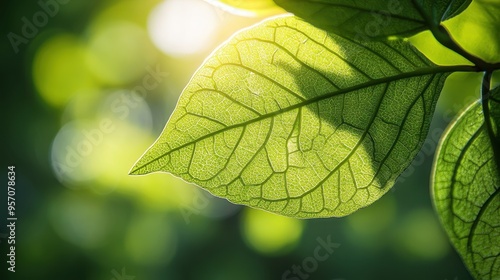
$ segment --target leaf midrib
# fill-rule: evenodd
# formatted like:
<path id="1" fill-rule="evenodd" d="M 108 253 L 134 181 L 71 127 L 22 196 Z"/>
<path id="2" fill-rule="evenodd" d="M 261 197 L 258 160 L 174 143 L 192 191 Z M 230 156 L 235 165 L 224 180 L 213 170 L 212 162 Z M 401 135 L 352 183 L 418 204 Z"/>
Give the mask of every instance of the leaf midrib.
<path id="1" fill-rule="evenodd" d="M 359 141 L 349 154 L 333 169 L 329 173 L 329 174 L 318 183 L 314 187 L 309 190 L 305 191 L 300 195 L 295 197 L 289 197 L 281 199 L 270 200 L 261 198 L 262 200 L 275 202 L 280 201 L 287 201 L 291 199 L 295 199 L 302 198 L 311 193 L 320 187 L 346 163 L 349 165 L 349 169 L 351 173 L 352 178 L 355 179 L 352 173 L 352 169 L 349 161 L 350 157 L 352 156 L 368 134 L 370 129 L 377 114 L 374 115 L 369 125 L 361 136 Z M 407 118 L 409 113 L 413 107 L 416 102 L 422 97 L 422 95 L 418 95 L 411 104 L 410 108 L 404 118 L 405 119 Z M 382 102 L 380 101 L 384 98 L 383 96 L 387 91 L 387 86 L 380 99 L 378 106 L 380 107 Z M 435 77 L 434 75 L 427 84 L 425 88 L 429 87 Z M 390 150 L 387 154 L 387 156 L 391 153 L 395 145 L 393 145 Z M 387 157 L 383 159 L 380 164 L 382 165 L 385 161 Z M 401 129 L 398 133 L 397 140 L 401 133 Z M 372 184 L 374 179 L 368 184 L 368 186 Z M 380 171 L 380 167 L 376 173 L 377 175 Z M 335 208 L 331 210 L 337 209 L 340 205 L 340 204 Z M 421 92 L 424 93 L 425 89 Z"/>
<path id="2" fill-rule="evenodd" d="M 143 164 L 132 169 L 129 174 L 132 175 L 140 175 L 139 171 L 154 162 L 173 152 L 194 144 L 198 142 L 229 130 L 254 123 L 301 107 L 340 95 L 375 86 L 382 84 L 420 76 L 450 72 L 477 72 L 479 71 L 475 66 L 463 65 L 457 66 L 438 66 L 418 69 L 414 71 L 403 73 L 397 75 L 376 79 L 363 83 L 349 87 L 333 92 L 329 92 L 323 95 L 318 96 L 279 110 L 266 114 L 264 114 L 256 118 L 240 123 L 228 126 L 200 137 L 193 141 L 188 142 L 177 147 L 171 149 L 167 152 L 160 155 Z"/>

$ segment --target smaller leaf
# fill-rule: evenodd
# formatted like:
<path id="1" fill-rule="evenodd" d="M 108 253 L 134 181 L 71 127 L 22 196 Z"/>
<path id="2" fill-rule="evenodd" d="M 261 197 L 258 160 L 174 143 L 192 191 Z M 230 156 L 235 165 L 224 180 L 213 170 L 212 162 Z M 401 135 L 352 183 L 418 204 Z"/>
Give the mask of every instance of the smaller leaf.
<path id="1" fill-rule="evenodd" d="M 459 253 L 473 276 L 477 279 L 500 279 L 500 172 L 495 158 L 494 151 L 481 108 L 481 104 L 477 102 L 470 106 L 456 121 L 449 129 L 442 141 L 434 165 L 432 186 L 434 203 L 443 225 L 452 243 Z M 491 109 L 492 122 L 497 126 L 500 120 L 498 97 L 500 89 L 496 89 L 489 100 L 489 105 Z M 498 127 L 494 128 L 498 131 Z"/>
<path id="2" fill-rule="evenodd" d="M 266 16 L 284 13 L 287 12 L 275 4 L 272 0 L 204 0 L 222 9 L 237 15 L 252 17 L 261 16 Z"/>
<path id="3" fill-rule="evenodd" d="M 493 63 L 500 62 L 500 38 L 499 34 L 500 26 L 500 1 L 496 0 L 476 0 L 459 16 L 452 19 L 445 24 L 450 33 L 453 34 L 454 39 L 462 48 L 488 62 Z M 482 44 L 477 42 L 487 42 L 487 44 Z"/>
<path id="4" fill-rule="evenodd" d="M 373 39 L 378 40 L 392 36 L 409 37 L 419 32 L 437 27 L 441 21 L 451 18 L 463 11 L 470 4 L 472 0 L 391 0 L 387 1 L 365 0 L 361 1 L 345 0 L 274 0 L 278 5 L 322 29 L 358 40 L 368 41 Z"/>

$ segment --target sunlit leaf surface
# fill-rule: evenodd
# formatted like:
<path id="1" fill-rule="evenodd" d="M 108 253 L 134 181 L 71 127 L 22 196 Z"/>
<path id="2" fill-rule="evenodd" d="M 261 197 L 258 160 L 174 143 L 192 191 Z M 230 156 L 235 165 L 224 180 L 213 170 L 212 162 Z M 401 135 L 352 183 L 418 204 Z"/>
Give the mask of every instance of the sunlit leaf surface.
<path id="1" fill-rule="evenodd" d="M 496 0 L 475 0 L 464 12 L 446 23 L 446 25 L 459 45 L 469 52 L 478 56 L 485 60 L 493 63 L 500 62 L 500 38 L 499 34 L 500 26 L 500 1 Z"/>
<path id="2" fill-rule="evenodd" d="M 471 273 L 477 279 L 500 279 L 500 174 L 484 119 L 480 103 L 475 103 L 466 110 L 449 129 L 441 144 L 434 167 L 433 190 L 435 206 L 443 224 L 453 244 L 460 254 Z M 497 113 L 500 108 L 498 100 L 491 99 L 490 105 L 497 124 L 500 119 Z M 500 93 L 498 89 L 496 95 Z"/>
<path id="3" fill-rule="evenodd" d="M 182 94 L 176 109 L 159 139 L 133 167 L 131 174 L 144 174 L 157 171 L 173 173 L 235 203 L 244 204 L 293 217 L 325 217 L 346 215 L 375 201 L 390 189 L 398 175 L 407 167 L 418 151 L 425 137 L 438 95 L 449 72 L 460 70 L 471 70 L 468 66 L 441 67 L 433 65 L 406 42 L 399 41 L 366 43 L 361 44 L 349 39 L 327 33 L 295 17 L 284 17 L 267 21 L 253 28 L 240 33 L 214 53 L 196 73 Z"/>

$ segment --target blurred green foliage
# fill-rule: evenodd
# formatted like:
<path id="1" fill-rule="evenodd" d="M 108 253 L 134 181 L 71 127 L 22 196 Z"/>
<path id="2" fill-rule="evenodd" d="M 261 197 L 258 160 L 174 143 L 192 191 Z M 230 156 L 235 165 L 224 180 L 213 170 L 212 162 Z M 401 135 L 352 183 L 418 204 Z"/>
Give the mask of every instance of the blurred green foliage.
<path id="1" fill-rule="evenodd" d="M 16 274 L 7 272 L 5 262 L 7 250 L 5 239 L 0 239 L 1 279 L 119 279 L 124 272 L 138 279 L 229 279 L 282 279 L 282 275 L 294 265 L 301 265 L 317 247 L 317 239 L 329 236 L 340 246 L 309 275 L 311 279 L 471 279 L 439 226 L 430 202 L 428 181 L 433 155 L 433 150 L 417 158 L 413 170 L 389 193 L 372 206 L 345 218 L 301 221 L 284 219 L 261 211 L 237 207 L 167 174 L 139 177 L 127 177 L 128 169 L 161 131 L 181 91 L 195 70 L 215 47 L 236 31 L 256 22 L 262 18 L 242 18 L 211 7 L 200 1 L 192 0 L 193 9 L 184 9 L 185 13 L 196 12 L 197 22 L 165 22 L 178 40 L 193 45 L 197 38 L 189 38 L 190 31 L 211 23 L 214 30 L 193 54 L 163 53 L 161 42 L 169 40 L 153 31 L 151 15 L 163 3 L 158 0 L 110 0 L 68 1 L 31 32 L 32 38 L 23 35 L 24 25 L 43 9 L 36 1 L 9 0 L 2 3 L 1 14 L 3 39 L 0 46 L 2 67 L 2 119 L 5 123 L 1 148 L 2 166 L 15 165 L 17 173 L 17 245 Z M 444 90 L 430 133 L 442 131 L 454 115 L 479 95 L 479 82 L 472 74 L 456 74 Z M 457 16 L 455 29 L 450 26 L 451 32 L 472 51 L 491 60 L 500 61 L 494 48 L 484 48 L 484 43 L 472 43 L 464 38 L 483 28 L 473 20 L 468 24 Z M 446 62 L 451 55 L 426 37 L 416 44 L 433 60 L 439 58 Z M 483 13 L 483 1 L 475 1 L 465 15 Z M 25 39 L 15 47 L 8 35 L 12 32 Z M 0 219 L 5 222 L 6 214 L 3 205 Z"/>

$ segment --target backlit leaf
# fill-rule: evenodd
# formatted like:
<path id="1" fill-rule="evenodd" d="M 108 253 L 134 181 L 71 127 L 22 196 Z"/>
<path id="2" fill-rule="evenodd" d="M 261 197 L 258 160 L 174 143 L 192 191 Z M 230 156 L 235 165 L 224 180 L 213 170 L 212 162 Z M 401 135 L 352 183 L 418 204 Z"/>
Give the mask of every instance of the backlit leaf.
<path id="1" fill-rule="evenodd" d="M 160 171 L 173 173 L 235 203 L 248 205 L 284 215 L 296 217 L 326 217 L 347 215 L 374 202 L 390 189 L 399 174 L 409 165 L 425 138 L 436 101 L 449 72 L 472 69 L 468 66 L 438 67 L 430 62 L 406 42 L 400 41 L 361 43 L 323 31 L 295 17 L 274 18 L 238 34 L 214 53 L 195 74 L 182 94 L 175 110 L 159 139 L 132 168 L 131 174 L 143 174 Z"/>
<path id="2" fill-rule="evenodd" d="M 232 13 L 243 16 L 267 16 L 275 14 L 285 13 L 287 12 L 278 6 L 271 0 L 204 0 L 214 5 Z"/>
<path id="3" fill-rule="evenodd" d="M 443 225 L 452 243 L 459 253 L 473 276 L 477 279 L 500 279 L 500 171 L 496 162 L 490 138 L 486 126 L 480 103 L 478 102 L 469 107 L 456 121 L 449 129 L 442 141 L 434 164 L 433 187 L 434 203 Z M 498 127 L 500 119 L 498 99 L 491 99 L 492 113 L 494 126 Z M 496 95 L 500 94 L 500 90 L 496 90 Z"/>
<path id="4" fill-rule="evenodd" d="M 389 36 L 397 36 L 408 37 L 422 31 L 431 29 L 436 26 L 442 21 L 452 17 L 461 12 L 470 4 L 471 0 L 388 0 L 384 1 L 376 0 L 273 0 L 280 6 L 311 23 L 325 30 L 359 40 L 383 39 Z"/>
<path id="5" fill-rule="evenodd" d="M 500 1 L 496 0 L 475 0 L 464 12 L 446 23 L 448 30 L 452 33 L 454 38 L 460 46 L 469 52 L 481 58 L 486 61 L 494 63 L 500 61 L 500 38 L 499 34 L 500 26 Z"/>

